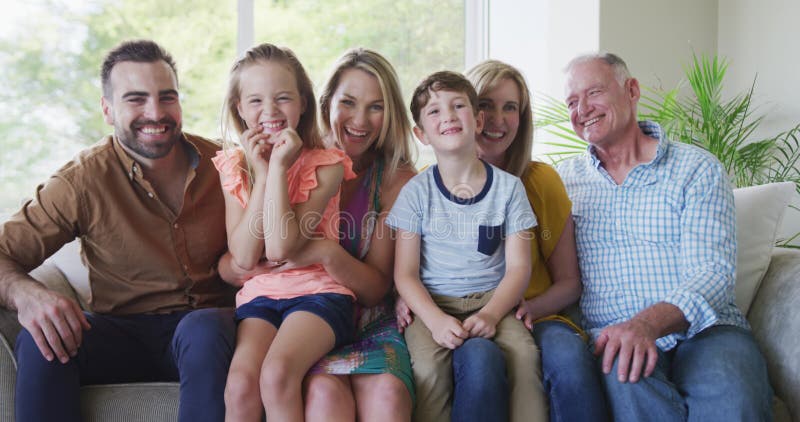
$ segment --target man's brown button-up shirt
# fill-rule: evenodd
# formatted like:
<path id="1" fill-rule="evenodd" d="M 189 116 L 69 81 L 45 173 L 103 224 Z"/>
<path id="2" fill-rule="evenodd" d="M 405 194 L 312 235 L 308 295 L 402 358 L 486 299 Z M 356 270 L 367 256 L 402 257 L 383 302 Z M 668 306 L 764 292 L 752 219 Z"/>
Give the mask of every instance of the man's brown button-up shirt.
<path id="1" fill-rule="evenodd" d="M 190 152 L 193 166 L 187 177 L 182 208 L 177 215 L 159 199 L 155 191 L 143 176 L 141 169 L 112 136 L 108 136 L 95 145 L 83 151 L 37 189 L 35 198 L 25 203 L 21 210 L 0 227 L 0 258 L 13 260 L 26 271 L 32 270 L 63 245 L 77 237 L 81 238 L 83 260 L 88 268 L 91 293 L 89 301 L 92 311 L 110 314 L 159 313 L 232 304 L 232 289 L 220 280 L 216 268 L 217 259 L 226 251 L 224 204 L 218 173 L 210 161 L 220 146 L 201 137 L 184 133 L 182 141 Z"/>

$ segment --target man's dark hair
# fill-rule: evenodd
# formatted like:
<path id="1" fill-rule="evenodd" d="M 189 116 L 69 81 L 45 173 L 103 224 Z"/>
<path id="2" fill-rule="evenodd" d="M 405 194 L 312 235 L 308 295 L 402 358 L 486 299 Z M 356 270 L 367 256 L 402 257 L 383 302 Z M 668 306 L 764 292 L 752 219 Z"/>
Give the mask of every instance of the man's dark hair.
<path id="1" fill-rule="evenodd" d="M 148 40 L 133 40 L 123 42 L 108 53 L 102 65 L 101 72 L 101 79 L 104 98 L 110 99 L 112 94 L 112 90 L 110 82 L 110 75 L 113 68 L 117 63 L 128 61 L 132 62 L 149 63 L 160 61 L 162 60 L 169 65 L 175 75 L 177 84 L 177 73 L 175 64 L 171 55 L 154 41 Z"/>
<path id="2" fill-rule="evenodd" d="M 477 114 L 477 94 L 475 89 L 469 80 L 459 73 L 450 71 L 439 71 L 430 75 L 419 84 L 412 95 L 412 100 L 410 105 L 410 109 L 414 121 L 417 126 L 420 126 L 420 113 L 430 99 L 430 93 L 440 91 L 449 91 L 463 93 L 468 97 L 473 114 Z"/>

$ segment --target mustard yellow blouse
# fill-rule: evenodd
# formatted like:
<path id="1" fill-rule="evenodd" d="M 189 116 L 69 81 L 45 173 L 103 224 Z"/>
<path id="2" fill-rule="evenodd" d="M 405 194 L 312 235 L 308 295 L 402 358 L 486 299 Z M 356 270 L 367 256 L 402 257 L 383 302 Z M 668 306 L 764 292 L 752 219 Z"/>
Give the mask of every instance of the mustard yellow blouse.
<path id="1" fill-rule="evenodd" d="M 532 161 L 523 175 L 522 180 L 527 196 L 536 216 L 538 224 L 534 229 L 534 239 L 531 243 L 532 265 L 531 279 L 524 295 L 526 300 L 539 295 L 546 291 L 552 284 L 546 263 L 553 252 L 562 234 L 568 218 L 571 212 L 571 202 L 568 197 L 563 183 L 557 172 L 548 164 Z M 564 315 L 550 315 L 539 320 L 560 320 L 571 326 L 579 333 L 584 334 L 577 325 Z"/>

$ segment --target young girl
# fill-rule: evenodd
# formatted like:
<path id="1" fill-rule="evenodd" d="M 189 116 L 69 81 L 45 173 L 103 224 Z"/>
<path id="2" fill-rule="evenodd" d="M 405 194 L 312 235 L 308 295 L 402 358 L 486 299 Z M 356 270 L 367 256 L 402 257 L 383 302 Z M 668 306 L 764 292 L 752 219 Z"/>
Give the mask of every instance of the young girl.
<path id="1" fill-rule="evenodd" d="M 340 181 L 354 177 L 349 160 L 342 151 L 323 148 L 316 126 L 316 106 L 310 80 L 295 55 L 289 49 L 263 44 L 252 49 L 232 67 L 225 105 L 226 122 L 239 136 L 241 148 L 219 152 L 213 160 L 220 174 L 226 206 L 226 222 L 229 250 L 236 265 L 249 270 L 259 265 L 266 271 L 247 280 L 236 295 L 237 343 L 225 390 L 226 420 L 262 420 L 262 402 L 269 420 L 303 420 L 302 379 L 311 365 L 335 346 L 349 342 L 353 331 L 353 292 L 338 283 L 319 264 L 280 272 L 270 271 L 264 264 L 279 266 L 312 238 L 336 238 L 338 219 L 332 218 L 338 210 Z"/>

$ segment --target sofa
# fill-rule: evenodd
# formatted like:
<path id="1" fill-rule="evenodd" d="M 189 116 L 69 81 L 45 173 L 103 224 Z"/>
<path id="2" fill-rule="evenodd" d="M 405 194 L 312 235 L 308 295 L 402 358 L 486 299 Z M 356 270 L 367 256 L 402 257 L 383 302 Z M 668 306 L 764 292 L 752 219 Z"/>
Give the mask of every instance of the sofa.
<path id="1" fill-rule="evenodd" d="M 737 214 L 738 261 L 736 295 L 737 303 L 750 321 L 755 336 L 767 361 L 770 380 L 775 394 L 773 401 L 775 421 L 781 422 L 800 421 L 800 315 L 797 311 L 800 307 L 800 249 L 773 248 L 783 215 L 794 189 L 792 183 L 777 186 L 736 189 L 735 194 Z M 81 388 L 81 407 L 86 421 L 177 421 L 178 397 L 178 383 L 133 383 L 132 384 L 90 385 Z M 90 295 L 85 268 L 80 263 L 77 242 L 68 245 L 30 274 L 48 287 L 75 297 L 86 309 Z M 14 313 L 0 307 L 0 421 L 14 422 L 14 386 L 16 375 L 16 364 L 13 352 L 14 341 L 21 328 Z"/>

